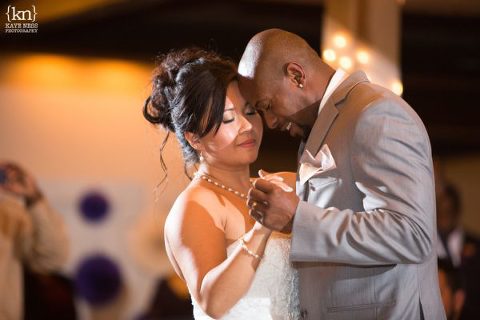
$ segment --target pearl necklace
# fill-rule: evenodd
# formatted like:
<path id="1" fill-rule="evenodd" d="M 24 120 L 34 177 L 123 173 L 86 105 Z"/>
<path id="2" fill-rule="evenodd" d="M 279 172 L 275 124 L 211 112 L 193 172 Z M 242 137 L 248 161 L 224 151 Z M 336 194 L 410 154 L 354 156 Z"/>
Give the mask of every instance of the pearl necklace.
<path id="1" fill-rule="evenodd" d="M 240 192 L 219 182 L 214 180 L 209 176 L 205 174 L 200 174 L 199 177 L 203 180 L 216 186 L 227 191 L 231 192 L 237 196 L 244 199 L 248 199 L 247 198 L 246 194 Z M 252 182 L 252 179 L 250 179 L 250 182 Z"/>

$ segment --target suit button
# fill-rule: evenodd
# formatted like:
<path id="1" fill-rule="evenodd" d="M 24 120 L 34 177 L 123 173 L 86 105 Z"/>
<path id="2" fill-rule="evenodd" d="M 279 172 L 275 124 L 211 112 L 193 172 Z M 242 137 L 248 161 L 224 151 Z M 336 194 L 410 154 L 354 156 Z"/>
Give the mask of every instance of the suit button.
<path id="1" fill-rule="evenodd" d="M 308 315 L 308 311 L 306 309 L 302 309 L 300 313 L 301 319 L 307 319 Z"/>

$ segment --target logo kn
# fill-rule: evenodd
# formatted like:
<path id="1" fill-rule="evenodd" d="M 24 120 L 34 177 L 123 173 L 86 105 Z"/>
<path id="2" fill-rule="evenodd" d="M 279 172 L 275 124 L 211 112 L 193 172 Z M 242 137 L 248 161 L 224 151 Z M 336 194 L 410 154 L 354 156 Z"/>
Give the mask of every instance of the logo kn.
<path id="1" fill-rule="evenodd" d="M 8 18 L 8 22 L 17 21 L 26 21 L 35 22 L 37 13 L 35 7 L 35 5 L 32 5 L 32 10 L 17 10 L 15 6 L 13 6 L 9 5 L 6 14 Z"/>

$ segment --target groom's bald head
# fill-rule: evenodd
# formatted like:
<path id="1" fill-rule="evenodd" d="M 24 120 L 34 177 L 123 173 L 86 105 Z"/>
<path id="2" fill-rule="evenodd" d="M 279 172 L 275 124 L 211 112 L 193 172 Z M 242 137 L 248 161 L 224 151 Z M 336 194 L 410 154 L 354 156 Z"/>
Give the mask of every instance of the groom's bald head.
<path id="1" fill-rule="evenodd" d="M 279 29 L 268 29 L 257 34 L 249 41 L 239 64 L 239 74 L 243 77 L 251 79 L 255 78 L 255 82 L 271 82 L 280 79 L 284 74 L 284 67 L 287 62 L 294 62 L 299 63 L 307 68 L 319 60 L 317 52 L 311 48 L 305 40 L 295 34 Z"/>
<path id="2" fill-rule="evenodd" d="M 241 93 L 249 103 L 262 113 L 268 127 L 284 130 L 288 123 L 295 123 L 294 127 L 311 126 L 318 108 L 318 103 L 322 97 L 327 83 L 335 71 L 320 59 L 316 51 L 312 49 L 304 39 L 292 33 L 278 29 L 269 29 L 255 35 L 248 43 L 238 67 L 238 82 Z"/>

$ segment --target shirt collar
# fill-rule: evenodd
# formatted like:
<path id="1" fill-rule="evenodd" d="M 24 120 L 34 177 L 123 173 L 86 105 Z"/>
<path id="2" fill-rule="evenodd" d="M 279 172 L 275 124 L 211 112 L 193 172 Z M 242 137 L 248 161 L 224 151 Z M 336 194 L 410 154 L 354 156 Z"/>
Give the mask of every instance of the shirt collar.
<path id="1" fill-rule="evenodd" d="M 348 73 L 343 70 L 344 69 L 338 68 L 335 72 L 328 84 L 325 91 L 324 95 L 321 100 L 318 112 L 318 115 L 330 97 L 335 90 L 349 75 Z"/>

